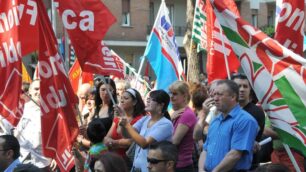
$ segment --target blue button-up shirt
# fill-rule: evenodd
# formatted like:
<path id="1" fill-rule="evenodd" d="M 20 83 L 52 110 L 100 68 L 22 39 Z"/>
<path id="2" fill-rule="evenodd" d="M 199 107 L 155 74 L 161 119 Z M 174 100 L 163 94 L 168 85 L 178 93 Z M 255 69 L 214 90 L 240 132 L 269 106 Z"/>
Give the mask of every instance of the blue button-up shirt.
<path id="1" fill-rule="evenodd" d="M 4 172 L 13 172 L 13 171 L 17 166 L 18 165 L 20 164 L 20 160 L 18 158 L 10 164 L 6 169 Z"/>
<path id="2" fill-rule="evenodd" d="M 229 113 L 225 118 L 220 114 L 213 120 L 209 127 L 208 132 L 207 138 L 203 148 L 206 152 L 205 170 L 212 171 L 223 159 L 230 150 L 234 150 L 243 151 L 243 154 L 241 158 L 234 167 L 235 170 L 246 170 L 251 167 L 252 159 L 252 151 L 254 143 L 258 130 L 258 125 L 256 121 L 250 114 L 245 111 L 237 104 Z"/>

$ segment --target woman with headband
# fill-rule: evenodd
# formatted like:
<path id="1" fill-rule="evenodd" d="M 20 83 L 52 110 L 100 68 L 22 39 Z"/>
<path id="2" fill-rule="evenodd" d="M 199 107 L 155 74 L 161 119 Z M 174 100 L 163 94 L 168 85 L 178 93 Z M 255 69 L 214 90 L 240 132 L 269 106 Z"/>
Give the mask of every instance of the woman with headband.
<path id="1" fill-rule="evenodd" d="M 146 116 L 145 116 L 134 124 L 133 127 L 126 118 L 122 117 L 119 123 L 123 128 L 122 130 L 126 131 L 132 139 L 136 144 L 134 159 L 133 163 L 132 172 L 137 172 L 139 171 L 144 172 L 148 171 L 147 165 L 148 165 L 147 159 L 148 149 L 149 145 L 155 142 L 166 140 L 170 141 L 172 136 L 173 128 L 167 109 L 170 99 L 169 95 L 165 91 L 161 90 L 155 90 L 150 92 L 148 97 L 146 106 L 145 110 L 151 114 Z M 118 107 L 118 111 L 121 115 L 125 114 L 122 108 Z"/>
<path id="2" fill-rule="evenodd" d="M 120 107 L 125 111 L 124 116 L 130 124 L 131 125 L 132 125 L 138 121 L 143 115 L 146 115 L 144 103 L 140 94 L 137 90 L 130 88 L 123 92 L 120 102 Z M 114 117 L 114 119 L 111 128 L 107 134 L 106 139 L 105 137 L 104 143 L 108 146 L 109 150 L 114 151 L 125 159 L 128 165 L 131 165 L 131 163 L 126 156 L 126 152 L 127 148 L 131 145 L 132 141 L 128 138 L 123 138 L 123 137 L 120 130 L 119 123 L 120 117 Z"/>

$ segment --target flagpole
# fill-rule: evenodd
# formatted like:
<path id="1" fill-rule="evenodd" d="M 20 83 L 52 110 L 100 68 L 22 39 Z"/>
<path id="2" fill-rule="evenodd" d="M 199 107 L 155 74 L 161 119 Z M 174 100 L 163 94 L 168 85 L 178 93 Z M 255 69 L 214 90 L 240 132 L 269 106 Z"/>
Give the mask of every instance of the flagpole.
<path id="1" fill-rule="evenodd" d="M 293 155 L 291 150 L 290 149 L 288 145 L 283 143 L 283 145 L 292 163 L 296 171 L 297 172 L 301 172 L 301 171 Z"/>
<path id="2" fill-rule="evenodd" d="M 228 75 L 228 79 L 231 80 L 230 72 L 229 68 L 228 59 L 224 51 L 223 53 L 225 62 L 227 74 Z M 225 49 L 224 36 L 223 36 L 221 24 L 219 24 L 219 28 L 220 34 L 222 45 L 223 50 L 225 51 Z"/>

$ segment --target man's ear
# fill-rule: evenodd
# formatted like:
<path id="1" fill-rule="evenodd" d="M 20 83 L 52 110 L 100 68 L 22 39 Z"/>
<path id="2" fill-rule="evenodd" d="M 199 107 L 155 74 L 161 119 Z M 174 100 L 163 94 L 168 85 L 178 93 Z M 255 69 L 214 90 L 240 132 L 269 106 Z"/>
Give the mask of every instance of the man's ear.
<path id="1" fill-rule="evenodd" d="M 8 159 L 13 159 L 14 153 L 15 152 L 11 149 L 10 149 L 5 152 L 7 153 L 5 153 Z"/>

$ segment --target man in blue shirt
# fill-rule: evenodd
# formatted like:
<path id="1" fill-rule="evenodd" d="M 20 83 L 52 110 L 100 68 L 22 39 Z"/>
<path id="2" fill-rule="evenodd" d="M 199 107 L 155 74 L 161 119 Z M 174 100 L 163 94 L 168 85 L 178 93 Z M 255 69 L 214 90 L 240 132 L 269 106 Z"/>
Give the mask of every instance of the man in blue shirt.
<path id="1" fill-rule="evenodd" d="M 210 124 L 206 141 L 203 148 L 199 161 L 199 171 L 218 172 L 224 172 L 228 171 L 235 172 L 247 171 L 251 166 L 253 153 L 252 152 L 254 143 L 258 130 L 258 125 L 255 119 L 248 113 L 241 108 L 238 103 L 239 87 L 235 82 L 228 80 L 222 80 L 218 82 L 213 96 L 217 109 L 220 113 Z"/>
<path id="2" fill-rule="evenodd" d="M 20 163 L 19 159 L 18 159 L 20 155 L 20 146 L 18 141 L 14 136 L 10 135 L 4 135 L 0 136 L 0 171 L 8 172 L 12 172 L 15 167 Z"/>

